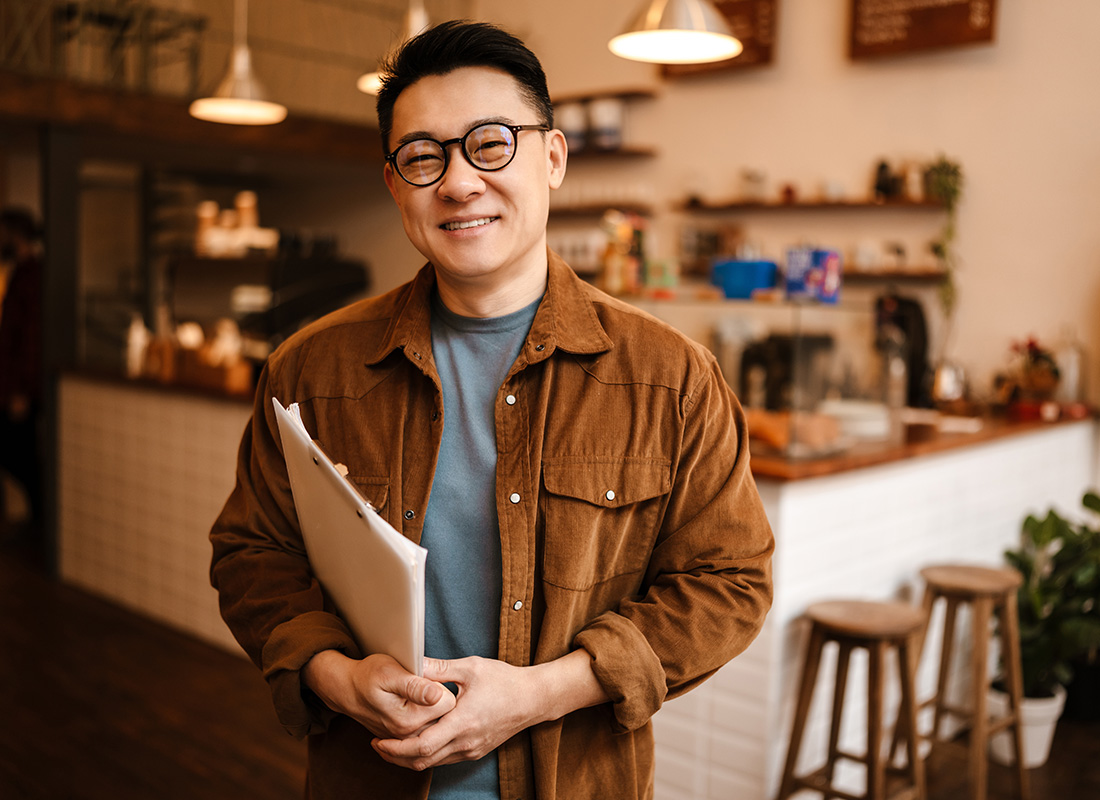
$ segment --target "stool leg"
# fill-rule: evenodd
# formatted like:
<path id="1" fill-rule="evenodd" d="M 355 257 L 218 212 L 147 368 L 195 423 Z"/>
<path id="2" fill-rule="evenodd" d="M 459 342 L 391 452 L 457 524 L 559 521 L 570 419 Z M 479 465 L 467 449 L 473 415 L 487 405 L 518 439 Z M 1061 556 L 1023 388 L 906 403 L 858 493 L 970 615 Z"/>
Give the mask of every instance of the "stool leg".
<path id="1" fill-rule="evenodd" d="M 803 667 L 795 714 L 786 761 L 777 800 L 786 800 L 795 790 L 795 769 L 816 681 L 825 639 L 824 631 L 815 623 L 811 628 L 810 638 Z"/>
<path id="2" fill-rule="evenodd" d="M 972 681 L 973 703 L 972 726 L 969 745 L 971 800 L 986 800 L 987 793 L 988 761 L 987 751 L 989 726 L 986 697 L 988 683 L 987 664 L 992 605 L 992 600 L 987 597 L 977 597 L 972 604 Z"/>
<path id="3" fill-rule="evenodd" d="M 930 588 L 926 586 L 922 598 L 923 623 L 914 640 L 909 643 L 909 648 L 913 651 L 914 667 L 914 678 L 922 656 L 936 596 Z M 897 753 L 904 731 L 900 716 L 898 722 L 895 726 L 889 751 L 889 763 L 894 763 Z M 913 719 L 913 730 L 917 730 L 919 720 Z M 920 704 L 915 699 L 916 708 L 919 712 Z M 933 729 L 932 738 L 936 735 Z"/>
<path id="4" fill-rule="evenodd" d="M 885 796 L 885 761 L 882 751 L 883 676 L 884 658 L 886 642 L 877 640 L 868 645 L 869 652 L 867 750 L 867 800 L 883 800 Z"/>
<path id="5" fill-rule="evenodd" d="M 848 670 L 852 645 L 849 641 L 840 641 L 837 661 L 827 762 L 824 772 L 826 784 L 831 786 L 839 751 L 839 739 L 847 682 Z"/>
<path id="6" fill-rule="evenodd" d="M 1014 721 L 1010 728 L 1013 738 L 1017 769 L 1020 800 L 1030 800 L 1029 774 L 1024 762 L 1022 747 L 1021 713 L 1022 687 L 1021 661 L 1017 601 L 1017 596 L 1014 591 L 1008 593 L 1000 608 L 1002 639 L 1002 650 L 1005 667 L 1007 688 Z"/>
<path id="7" fill-rule="evenodd" d="M 919 651 L 919 635 L 903 638 L 898 645 L 898 662 L 901 690 L 901 703 L 898 722 L 895 731 L 900 730 L 904 723 L 907 748 L 909 776 L 916 791 L 914 800 L 926 800 L 926 788 L 924 774 L 924 765 L 919 752 L 919 734 L 917 728 L 916 677 Z"/>
<path id="8" fill-rule="evenodd" d="M 947 687 L 954 644 L 954 636 L 958 605 L 958 600 L 948 597 L 946 602 L 943 637 L 934 711 L 932 734 L 933 741 L 940 736 L 941 723 L 947 704 Z"/>

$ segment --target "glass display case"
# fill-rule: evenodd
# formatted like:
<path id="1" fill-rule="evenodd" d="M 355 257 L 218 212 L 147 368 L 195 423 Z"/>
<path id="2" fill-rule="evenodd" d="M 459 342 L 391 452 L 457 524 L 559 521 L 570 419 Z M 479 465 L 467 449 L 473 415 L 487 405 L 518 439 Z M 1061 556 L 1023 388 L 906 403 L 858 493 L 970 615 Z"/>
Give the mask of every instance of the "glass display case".
<path id="1" fill-rule="evenodd" d="M 819 458 L 900 441 L 905 433 L 900 414 L 906 405 L 907 371 L 904 340 L 891 325 L 884 325 L 874 306 L 796 302 L 770 302 L 719 300 L 635 300 L 634 304 L 676 327 L 712 350 L 726 379 L 744 406 L 753 440 L 753 452 L 795 459 Z"/>

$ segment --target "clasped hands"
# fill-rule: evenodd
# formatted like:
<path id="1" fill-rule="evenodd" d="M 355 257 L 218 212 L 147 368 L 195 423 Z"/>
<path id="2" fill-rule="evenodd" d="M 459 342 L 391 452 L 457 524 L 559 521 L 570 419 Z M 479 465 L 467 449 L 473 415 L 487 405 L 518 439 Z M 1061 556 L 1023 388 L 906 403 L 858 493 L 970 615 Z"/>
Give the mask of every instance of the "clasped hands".
<path id="1" fill-rule="evenodd" d="M 424 659 L 424 677 L 413 675 L 388 656 L 374 654 L 362 660 L 353 660 L 336 651 L 325 651 L 314 656 L 302 671 L 305 682 L 331 709 L 354 718 L 375 735 L 371 745 L 382 758 L 393 764 L 418 771 L 439 765 L 479 759 L 518 732 L 540 721 L 556 718 L 561 694 L 553 690 L 556 663 L 530 667 L 516 667 L 501 661 L 472 657 L 454 660 Z M 457 685 L 457 696 L 442 684 L 446 683 Z M 584 655 L 586 669 L 590 660 L 584 651 L 576 651 Z"/>

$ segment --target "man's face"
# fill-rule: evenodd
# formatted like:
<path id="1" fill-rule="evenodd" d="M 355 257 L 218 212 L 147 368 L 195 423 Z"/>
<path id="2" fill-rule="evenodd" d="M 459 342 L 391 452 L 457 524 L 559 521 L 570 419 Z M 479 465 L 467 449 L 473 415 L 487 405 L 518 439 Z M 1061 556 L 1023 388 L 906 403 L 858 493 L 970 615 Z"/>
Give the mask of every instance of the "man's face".
<path id="1" fill-rule="evenodd" d="M 400 210 L 406 234 L 417 250 L 435 265 L 442 291 L 497 295 L 512 285 L 544 281 L 546 266 L 546 228 L 550 190 L 559 186 L 565 172 L 566 151 L 563 134 L 556 132 L 523 131 L 516 134 L 516 155 L 507 167 L 493 173 L 477 170 L 465 159 L 458 144 L 448 147 L 449 165 L 440 181 L 424 188 L 407 184 L 387 162 L 383 176 Z M 484 67 L 471 67 L 421 79 L 402 92 L 394 106 L 393 127 L 388 147 L 391 151 L 412 138 L 430 138 L 440 141 L 462 137 L 475 126 L 488 122 L 522 125 L 540 123 L 535 111 L 523 97 L 514 78 L 505 73 Z"/>

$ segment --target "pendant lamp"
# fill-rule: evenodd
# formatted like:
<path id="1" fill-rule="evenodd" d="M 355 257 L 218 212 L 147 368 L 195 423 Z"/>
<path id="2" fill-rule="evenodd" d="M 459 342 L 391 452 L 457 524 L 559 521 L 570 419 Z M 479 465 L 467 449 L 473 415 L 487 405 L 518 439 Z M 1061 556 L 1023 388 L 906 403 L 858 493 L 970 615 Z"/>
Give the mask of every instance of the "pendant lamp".
<path id="1" fill-rule="evenodd" d="M 665 64 L 707 63 L 729 59 L 738 55 L 743 49 L 741 42 L 733 36 L 725 19 L 709 0 L 649 0 L 645 9 L 623 33 L 611 39 L 608 46 L 615 55 L 632 60 Z"/>
<path id="2" fill-rule="evenodd" d="M 206 121 L 242 125 L 266 125 L 281 122 L 287 115 L 287 107 L 266 99 L 267 95 L 253 73 L 250 52 L 246 42 L 247 18 L 247 0 L 235 0 L 234 44 L 228 73 L 211 96 L 198 99 L 191 103 L 189 111 L 192 116 Z"/>
<path id="3" fill-rule="evenodd" d="M 430 22 L 422 0 L 411 0 L 404 18 L 403 38 L 393 45 L 391 51 L 429 27 Z M 362 74 L 357 82 L 357 89 L 366 94 L 377 95 L 381 87 L 381 76 L 378 70 Z"/>

